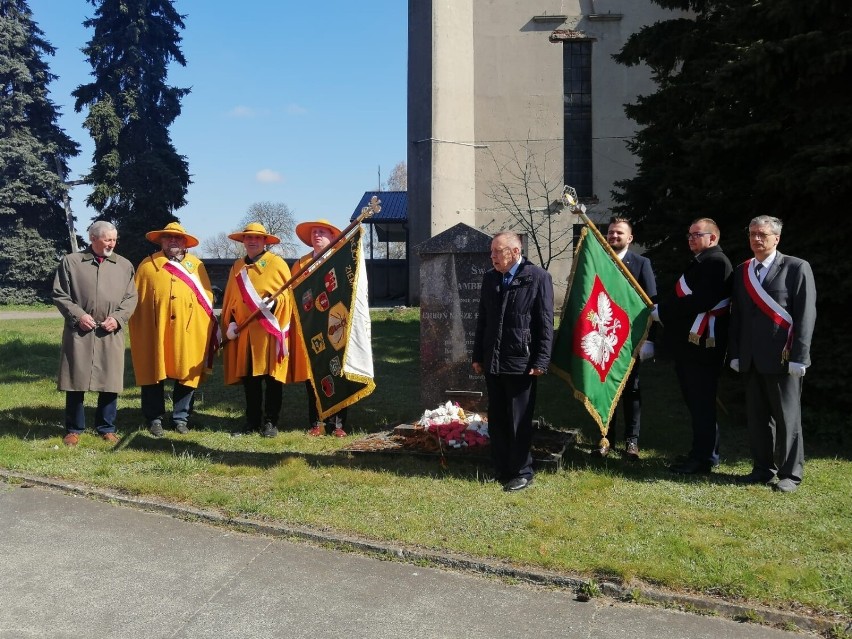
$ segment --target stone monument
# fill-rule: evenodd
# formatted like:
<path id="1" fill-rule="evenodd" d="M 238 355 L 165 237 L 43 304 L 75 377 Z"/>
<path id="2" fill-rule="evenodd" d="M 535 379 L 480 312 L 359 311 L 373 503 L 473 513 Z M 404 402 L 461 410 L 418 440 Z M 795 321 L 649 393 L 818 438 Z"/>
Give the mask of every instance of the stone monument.
<path id="1" fill-rule="evenodd" d="M 484 377 L 473 373 L 471 363 L 482 277 L 492 266 L 490 258 L 491 236 L 461 222 L 415 247 L 420 257 L 420 300 L 421 314 L 420 337 L 421 381 L 421 401 L 423 409 L 431 409 L 450 401 L 456 402 L 466 410 L 484 413 L 487 407 L 487 400 Z"/>

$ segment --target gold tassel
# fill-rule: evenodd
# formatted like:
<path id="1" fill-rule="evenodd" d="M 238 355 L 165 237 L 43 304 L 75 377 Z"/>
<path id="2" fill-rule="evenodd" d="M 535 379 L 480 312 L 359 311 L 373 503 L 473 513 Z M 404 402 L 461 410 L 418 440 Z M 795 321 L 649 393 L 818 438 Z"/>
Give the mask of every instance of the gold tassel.
<path id="1" fill-rule="evenodd" d="M 707 348 L 713 348 L 716 346 L 716 342 L 714 338 L 712 337 L 708 337 L 706 341 L 705 346 Z"/>
<path id="2" fill-rule="evenodd" d="M 690 332 L 689 337 L 689 342 L 693 344 L 698 345 L 700 342 L 700 335 L 697 334 L 693 332 Z"/>

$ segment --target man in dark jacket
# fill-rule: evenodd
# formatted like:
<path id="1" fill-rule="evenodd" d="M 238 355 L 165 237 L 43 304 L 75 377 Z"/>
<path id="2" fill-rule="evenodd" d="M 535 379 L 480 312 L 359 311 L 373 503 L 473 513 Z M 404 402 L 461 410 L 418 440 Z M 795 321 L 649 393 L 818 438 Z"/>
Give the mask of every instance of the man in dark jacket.
<path id="1" fill-rule="evenodd" d="M 628 219 L 621 217 L 613 217 L 610 222 L 606 238 L 608 243 L 648 297 L 655 302 L 657 297 L 656 282 L 650 259 L 628 250 L 633 240 L 632 225 Z M 641 416 L 641 398 L 639 374 L 640 366 L 638 360 L 633 366 L 625 384 L 620 403 L 624 415 L 625 433 L 625 455 L 627 460 L 634 461 L 639 459 L 639 440 Z M 654 343 L 656 328 L 654 324 L 640 349 L 639 358 L 642 362 L 655 356 Z M 606 457 L 610 451 L 610 446 L 603 446 L 592 451 L 593 456 Z M 615 414 L 613 414 L 604 437 L 608 439 L 615 430 Z"/>
<path id="2" fill-rule="evenodd" d="M 807 261 L 777 252 L 783 224 L 777 217 L 762 215 L 751 219 L 748 231 L 749 242 L 754 257 L 738 267 L 734 278 L 732 320 L 729 348 L 732 368 L 741 373 L 745 384 L 748 427 L 753 465 L 752 471 L 738 481 L 753 484 L 769 484 L 778 476 L 774 489 L 787 493 L 796 491 L 803 478 L 804 456 L 800 401 L 804 374 L 810 363 L 810 346 L 816 318 L 816 290 L 811 266 Z M 775 448 L 779 449 L 778 464 L 775 457 Z"/>
<path id="3" fill-rule="evenodd" d="M 662 323 L 673 352 L 676 372 L 683 396 L 691 417 L 692 433 L 692 446 L 685 461 L 671 466 L 671 471 L 682 474 L 709 473 L 719 462 L 719 431 L 716 419 L 716 400 L 718 381 L 724 362 L 727 342 L 732 274 L 731 263 L 718 244 L 720 237 L 718 225 L 710 218 L 699 218 L 692 223 L 687 234 L 689 247 L 694 256 L 676 284 L 674 295 L 659 304 L 651 316 Z"/>
<path id="4" fill-rule="evenodd" d="M 553 336 L 553 286 L 550 274 L 521 256 L 521 239 L 516 233 L 504 232 L 496 235 L 491 242 L 491 258 L 494 269 L 487 272 L 483 278 L 473 352 L 473 369 L 476 374 L 484 374 L 489 401 L 488 408 L 489 433 L 496 480 L 502 482 L 505 491 L 519 491 L 531 484 L 533 477 L 531 448 L 533 414 L 536 395 L 537 377 L 545 373 L 550 361 Z"/>

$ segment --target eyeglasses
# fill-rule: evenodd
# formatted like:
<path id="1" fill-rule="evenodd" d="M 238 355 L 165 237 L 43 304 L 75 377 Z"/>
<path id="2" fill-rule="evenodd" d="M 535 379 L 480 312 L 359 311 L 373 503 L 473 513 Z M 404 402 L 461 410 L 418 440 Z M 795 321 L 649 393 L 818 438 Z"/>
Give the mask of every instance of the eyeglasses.
<path id="1" fill-rule="evenodd" d="M 753 232 L 746 233 L 750 239 L 764 241 L 768 238 L 777 234 L 772 233 L 766 234 L 768 233 Z"/>
<path id="2" fill-rule="evenodd" d="M 686 234 L 686 238 L 687 240 L 694 239 L 700 239 L 701 236 L 707 235 L 711 235 L 713 233 L 711 232 L 696 232 L 692 233 L 688 233 Z"/>

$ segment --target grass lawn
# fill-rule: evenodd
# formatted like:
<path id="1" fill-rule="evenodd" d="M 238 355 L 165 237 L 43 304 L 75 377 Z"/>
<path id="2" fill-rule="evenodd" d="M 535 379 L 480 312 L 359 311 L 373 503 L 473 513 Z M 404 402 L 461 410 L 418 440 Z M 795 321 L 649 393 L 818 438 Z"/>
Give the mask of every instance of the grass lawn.
<path id="1" fill-rule="evenodd" d="M 85 435 L 76 449 L 62 447 L 64 396 L 55 389 L 61 320 L 0 321 L 0 468 L 80 482 L 220 511 L 229 515 L 325 529 L 395 543 L 449 551 L 630 584 L 641 582 L 781 607 L 850 617 L 852 588 L 852 450 L 830 442 L 806 441 L 806 477 L 798 493 L 775 494 L 767 488 L 734 486 L 731 477 L 750 471 L 740 391 L 733 374 L 725 374 L 722 386 L 723 465 L 710 477 L 680 478 L 666 471 L 667 461 L 688 449 L 688 422 L 669 362 L 642 365 L 643 404 L 642 461 L 628 465 L 618 453 L 605 460 L 593 460 L 588 454 L 599 438 L 597 429 L 563 382 L 550 375 L 542 379 L 537 413 L 557 427 L 582 429 L 583 440 L 568 453 L 563 470 L 539 472 L 533 488 L 514 495 L 481 480 L 491 472 L 487 463 L 453 459 L 443 468 L 436 459 L 395 455 L 353 456 L 336 452 L 351 439 L 308 438 L 305 391 L 301 384 L 285 388 L 285 409 L 279 438 L 229 437 L 230 430 L 242 422 L 243 395 L 241 387 L 223 387 L 220 363 L 202 392 L 191 434 L 154 439 L 143 430 L 138 387 L 130 384 L 120 398 L 119 427 L 125 441 L 115 450 L 93 435 Z M 419 404 L 419 315 L 416 310 L 373 312 L 373 338 L 377 391 L 349 410 L 355 436 L 386 429 L 390 423 L 415 421 L 425 407 Z M 134 380 L 128 353 L 126 382 Z"/>

